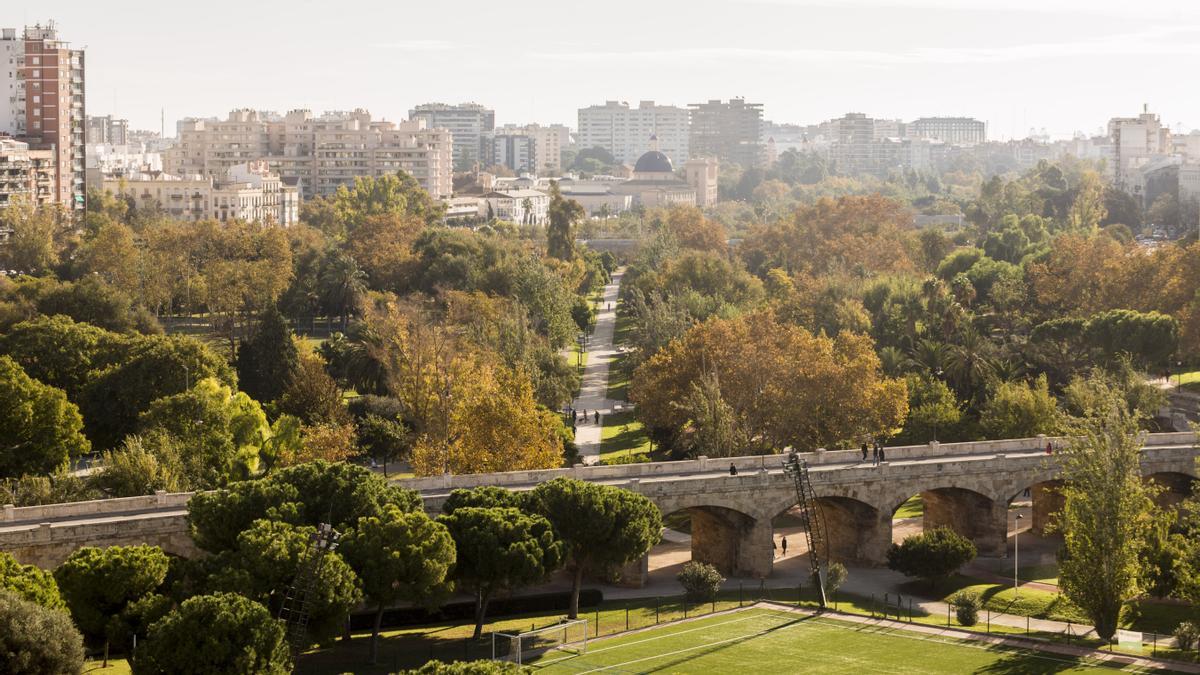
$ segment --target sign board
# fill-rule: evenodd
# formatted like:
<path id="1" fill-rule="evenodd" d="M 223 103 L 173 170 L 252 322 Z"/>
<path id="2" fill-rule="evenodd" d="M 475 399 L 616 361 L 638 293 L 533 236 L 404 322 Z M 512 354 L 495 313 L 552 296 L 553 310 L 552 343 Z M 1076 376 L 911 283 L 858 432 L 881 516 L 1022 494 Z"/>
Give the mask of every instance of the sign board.
<path id="1" fill-rule="evenodd" d="M 1126 650 L 1131 650 L 1140 651 L 1142 647 L 1142 632 L 1118 629 L 1116 636 L 1119 648 Z"/>

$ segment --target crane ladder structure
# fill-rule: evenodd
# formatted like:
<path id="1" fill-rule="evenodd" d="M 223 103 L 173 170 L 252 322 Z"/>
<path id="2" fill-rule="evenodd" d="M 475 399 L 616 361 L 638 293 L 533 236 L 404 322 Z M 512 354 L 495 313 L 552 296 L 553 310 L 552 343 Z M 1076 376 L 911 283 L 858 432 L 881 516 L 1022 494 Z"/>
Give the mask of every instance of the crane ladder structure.
<path id="1" fill-rule="evenodd" d="M 309 544 L 304 553 L 296 575 L 284 596 L 277 618 L 285 622 L 289 644 L 294 659 L 307 645 L 307 629 L 313 597 L 326 554 L 334 550 L 341 535 L 327 523 L 321 523 L 310 539 Z"/>
<path id="2" fill-rule="evenodd" d="M 785 473 L 792 477 L 795 485 L 798 505 L 808 547 L 812 576 L 816 583 L 818 600 L 822 609 L 826 607 L 825 586 L 829 562 L 828 543 L 824 518 L 811 483 L 807 462 L 799 458 L 798 453 L 791 451 L 784 466 Z"/>

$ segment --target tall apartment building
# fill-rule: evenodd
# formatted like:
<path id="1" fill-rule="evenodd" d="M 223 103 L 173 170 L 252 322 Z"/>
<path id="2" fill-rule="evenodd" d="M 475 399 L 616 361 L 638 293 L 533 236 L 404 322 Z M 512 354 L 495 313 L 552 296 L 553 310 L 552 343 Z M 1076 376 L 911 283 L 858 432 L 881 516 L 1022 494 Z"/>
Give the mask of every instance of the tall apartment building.
<path id="1" fill-rule="evenodd" d="M 927 117 L 914 120 L 906 125 L 908 137 L 935 140 L 954 145 L 974 145 L 986 142 L 987 138 L 985 122 L 973 118 L 957 117 Z"/>
<path id="2" fill-rule="evenodd" d="M 746 103 L 743 99 L 735 98 L 725 102 L 716 100 L 690 105 L 689 150 L 692 156 L 712 156 L 725 163 L 737 164 L 745 168 L 760 166 L 763 162 L 762 129 L 762 104 Z"/>
<path id="3" fill-rule="evenodd" d="M 1116 185 L 1125 191 L 1130 191 L 1138 184 L 1141 169 L 1153 158 L 1171 153 L 1172 147 L 1171 135 L 1168 127 L 1162 125 L 1158 115 L 1147 112 L 1149 107 L 1144 105 L 1142 114 L 1137 117 L 1127 118 L 1111 118 L 1108 124 L 1108 131 L 1112 146 L 1113 158 L 1111 170 Z"/>
<path id="4" fill-rule="evenodd" d="M 569 143 L 569 129 L 563 125 L 555 125 L 543 126 L 536 123 L 522 126 L 510 125 L 496 128 L 490 138 L 490 151 L 485 158 L 485 164 L 500 164 L 518 173 L 554 174 L 562 171 L 561 153 Z"/>
<path id="5" fill-rule="evenodd" d="M 455 168 L 468 171 L 475 163 L 484 161 L 488 153 L 489 136 L 495 127 L 495 111 L 475 103 L 465 103 L 454 105 L 439 103 L 420 104 L 408 112 L 410 120 L 424 120 L 428 129 L 448 129 L 453 138 L 453 160 Z"/>
<path id="6" fill-rule="evenodd" d="M 309 110 L 293 110 L 283 116 L 250 110 L 234 110 L 226 120 L 189 119 L 179 122 L 179 142 L 165 153 L 163 164 L 167 173 L 183 176 L 197 175 L 219 177 L 236 165 L 263 159 L 285 179 L 298 179 L 305 197 L 331 195 L 342 185 L 352 185 L 356 177 L 377 177 L 402 170 L 411 175 L 435 198 L 449 197 L 453 191 L 452 138 L 446 129 L 428 129 L 423 119 L 401 122 L 373 121 L 367 111 L 359 109 L 352 112 L 328 112 L 317 118 Z"/>
<path id="7" fill-rule="evenodd" d="M 689 122 L 691 113 L 685 108 L 656 104 L 653 100 L 640 101 L 637 108 L 631 108 L 627 102 L 606 101 L 604 105 L 595 105 L 578 109 L 577 146 L 582 149 L 600 147 L 611 153 L 618 162 L 632 165 L 643 155 L 653 149 L 651 138 L 657 137 L 657 150 L 668 156 L 675 165 L 683 165 L 691 156 Z"/>
<path id="8" fill-rule="evenodd" d="M 27 142 L 32 150 L 48 150 L 54 154 L 55 172 L 50 201 L 81 212 L 85 205 L 85 148 L 84 51 L 69 48 L 69 44 L 58 39 L 57 30 L 52 22 L 45 26 L 26 27 L 19 37 L 15 29 L 2 29 L 0 36 L 0 93 L 0 132 Z"/>
<path id="9" fill-rule="evenodd" d="M 90 144 L 106 144 L 123 146 L 129 144 L 129 123 L 127 119 L 117 119 L 110 115 L 103 116 L 86 116 L 86 142 Z"/>
<path id="10" fill-rule="evenodd" d="M 21 198 L 35 204 L 44 204 L 53 201 L 53 190 L 56 183 L 55 172 L 55 154 L 48 150 L 30 150 L 28 143 L 8 138 L 0 138 L 0 208 L 6 207 L 14 198 Z"/>

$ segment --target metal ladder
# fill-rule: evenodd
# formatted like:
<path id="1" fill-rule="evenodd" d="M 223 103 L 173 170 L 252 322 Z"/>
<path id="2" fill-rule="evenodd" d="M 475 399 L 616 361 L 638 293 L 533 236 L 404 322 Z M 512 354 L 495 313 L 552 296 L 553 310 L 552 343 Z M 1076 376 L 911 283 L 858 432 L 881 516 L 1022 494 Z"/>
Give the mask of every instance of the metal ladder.
<path id="1" fill-rule="evenodd" d="M 296 575 L 288 589 L 281 604 L 277 618 L 285 622 L 288 641 L 293 657 L 297 657 L 308 645 L 307 626 L 309 621 L 313 595 L 326 554 L 336 548 L 339 533 L 327 524 L 321 523 L 309 542 Z"/>
<path id="2" fill-rule="evenodd" d="M 793 478 L 797 495 L 797 501 L 808 547 L 810 564 L 813 576 L 817 581 L 818 600 L 821 608 L 826 608 L 825 582 L 828 568 L 828 543 L 824 519 L 811 483 L 807 462 L 800 459 L 796 452 L 792 452 L 784 466 L 785 472 Z"/>

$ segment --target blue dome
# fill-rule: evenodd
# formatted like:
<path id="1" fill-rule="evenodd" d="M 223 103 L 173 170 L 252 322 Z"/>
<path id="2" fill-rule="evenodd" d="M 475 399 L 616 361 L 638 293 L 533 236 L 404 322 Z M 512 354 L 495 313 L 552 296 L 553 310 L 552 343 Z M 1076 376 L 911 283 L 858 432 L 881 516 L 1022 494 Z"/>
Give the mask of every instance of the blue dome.
<path id="1" fill-rule="evenodd" d="M 645 173 L 660 173 L 662 172 L 673 173 L 674 169 L 671 161 L 664 153 L 653 150 L 642 155 L 637 161 L 634 168 L 634 172 Z"/>

